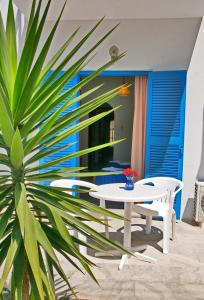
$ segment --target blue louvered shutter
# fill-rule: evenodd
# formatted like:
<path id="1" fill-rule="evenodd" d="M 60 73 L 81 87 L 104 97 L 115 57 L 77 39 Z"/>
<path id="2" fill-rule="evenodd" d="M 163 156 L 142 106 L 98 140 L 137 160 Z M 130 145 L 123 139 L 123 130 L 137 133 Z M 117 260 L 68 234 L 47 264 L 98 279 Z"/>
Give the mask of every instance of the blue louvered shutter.
<path id="1" fill-rule="evenodd" d="M 185 105 L 186 75 L 186 71 L 170 71 L 166 72 L 154 72 L 150 73 L 148 85 L 147 125 L 146 138 L 146 150 L 145 173 L 145 177 L 166 176 L 182 179 L 183 155 L 185 112 Z M 177 219 L 180 219 L 181 194 L 179 194 L 175 201 L 174 207 L 176 211 Z"/>
<path id="2" fill-rule="evenodd" d="M 46 157 L 40 160 L 40 164 L 44 163 L 49 162 L 58 158 L 75 152 L 78 151 L 79 141 L 79 135 L 80 134 L 76 133 L 64 140 L 57 145 L 52 148 L 56 148 L 60 146 L 67 145 L 71 143 L 74 143 L 71 147 L 67 148 L 52 155 Z M 71 158 L 73 159 L 64 162 L 52 167 L 46 169 L 46 171 L 54 170 L 60 168 L 77 167 L 78 165 L 78 158 Z M 77 75 L 74 77 L 66 84 L 61 92 L 62 93 L 66 91 L 77 84 L 80 80 L 80 77 L 81 76 Z M 61 114 L 60 117 L 64 116 L 66 114 L 79 106 L 79 103 L 77 102 L 70 107 Z M 69 101 L 69 99 L 65 99 L 58 107 L 60 107 L 65 101 Z M 62 75 L 63 71 L 58 74 L 58 75 L 56 79 L 60 76 Z M 49 183 L 47 182 L 40 182 L 46 185 Z M 73 125 L 77 122 L 75 122 L 71 124 Z M 50 76 L 51 72 L 47 75 Z"/>

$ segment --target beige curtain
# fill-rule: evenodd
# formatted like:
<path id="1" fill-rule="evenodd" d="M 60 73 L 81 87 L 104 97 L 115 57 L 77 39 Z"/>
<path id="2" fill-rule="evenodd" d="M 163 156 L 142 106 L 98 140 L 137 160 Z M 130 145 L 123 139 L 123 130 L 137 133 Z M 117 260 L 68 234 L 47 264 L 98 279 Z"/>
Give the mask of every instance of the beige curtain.
<path id="1" fill-rule="evenodd" d="M 132 142 L 131 165 L 131 167 L 137 170 L 139 174 L 138 180 L 144 177 L 145 152 L 146 125 L 146 118 L 147 96 L 147 77 L 143 76 L 139 76 L 135 77 L 135 101 L 134 116 L 133 125 Z"/>

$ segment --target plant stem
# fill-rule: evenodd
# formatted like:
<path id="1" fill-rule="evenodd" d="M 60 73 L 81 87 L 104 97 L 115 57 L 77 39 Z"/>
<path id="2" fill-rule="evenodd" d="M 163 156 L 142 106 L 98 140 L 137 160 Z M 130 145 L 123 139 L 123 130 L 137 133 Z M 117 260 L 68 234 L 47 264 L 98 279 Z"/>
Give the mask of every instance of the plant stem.
<path id="1" fill-rule="evenodd" d="M 24 269 L 23 284 L 23 300 L 29 300 L 29 279 L 28 266 L 27 257 L 25 257 L 25 265 Z"/>

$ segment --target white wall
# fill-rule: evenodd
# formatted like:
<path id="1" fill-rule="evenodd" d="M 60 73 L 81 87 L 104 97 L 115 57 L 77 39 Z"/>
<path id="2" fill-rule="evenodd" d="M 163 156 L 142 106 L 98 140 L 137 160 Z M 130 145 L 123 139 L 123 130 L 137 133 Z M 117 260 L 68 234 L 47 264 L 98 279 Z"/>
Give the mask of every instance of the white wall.
<path id="1" fill-rule="evenodd" d="M 0 8 L 2 15 L 2 16 L 4 23 L 6 23 L 6 19 L 7 15 L 8 7 L 9 0 L 0 0 Z M 14 4 L 13 3 L 14 11 L 14 15 L 16 16 L 18 11 L 18 7 Z"/>
<path id="2" fill-rule="evenodd" d="M 2 15 L 3 20 L 5 23 L 7 12 L 8 4 L 8 0 L 1 0 L 0 3 L 0 8 Z"/>
<path id="3" fill-rule="evenodd" d="M 119 47 L 120 51 L 127 51 L 126 57 L 116 64 L 112 69 L 123 70 L 166 70 L 187 69 L 192 53 L 200 23 L 200 18 L 187 18 L 185 19 L 163 19 L 123 20 L 105 20 L 98 30 L 82 50 L 83 51 L 94 42 L 105 32 L 119 22 L 121 23 L 116 30 L 98 50 L 96 58 L 86 66 L 86 69 L 95 69 L 109 59 L 109 55 L 108 50 L 114 43 Z M 62 21 L 54 41 L 52 51 L 49 53 L 53 54 L 62 43 L 68 35 L 70 33 L 79 26 L 80 26 L 79 38 L 93 26 L 97 22 L 93 21 Z M 45 33 L 45 37 L 50 29 L 53 23 L 48 21 Z"/>
<path id="4" fill-rule="evenodd" d="M 117 96 L 110 100 L 108 103 L 114 108 L 120 105 L 122 106 L 114 112 L 115 128 L 115 140 L 120 140 L 118 139 L 126 138 L 126 140 L 114 146 L 114 160 L 118 160 L 121 162 L 130 162 L 131 160 L 132 133 L 132 129 L 134 109 L 134 77 L 126 77 L 125 82 L 131 84 L 130 91 L 130 96 L 126 97 Z M 106 92 L 119 86 L 123 83 L 123 77 L 98 77 L 82 89 L 82 93 L 89 89 L 104 83 L 104 87 L 100 88 L 99 92 L 94 93 L 94 98 L 101 94 Z M 88 129 L 81 131 L 80 138 L 80 148 L 85 150 L 88 146 Z M 83 156 L 81 162 L 81 166 L 87 166 L 87 156 Z"/>
<path id="5" fill-rule="evenodd" d="M 14 13 L 16 22 L 17 42 L 17 47 L 20 51 L 21 50 L 22 42 L 25 28 L 26 20 L 25 15 L 21 13 L 17 6 L 14 3 L 13 5 L 14 9 Z M 2 16 L 5 27 L 6 25 L 7 14 L 8 8 L 8 0 L 0 0 L 0 9 Z"/>
<path id="6" fill-rule="evenodd" d="M 203 115 L 204 117 L 204 20 L 202 20 L 201 26 L 199 32 L 188 71 L 187 82 L 186 123 L 185 133 L 184 156 L 184 161 L 183 178 L 185 186 L 183 193 L 182 212 L 184 212 L 184 218 L 189 218 L 193 217 L 193 208 L 194 186 L 195 181 L 197 177 L 201 180 L 204 180 L 204 133 L 203 128 L 204 120 Z"/>

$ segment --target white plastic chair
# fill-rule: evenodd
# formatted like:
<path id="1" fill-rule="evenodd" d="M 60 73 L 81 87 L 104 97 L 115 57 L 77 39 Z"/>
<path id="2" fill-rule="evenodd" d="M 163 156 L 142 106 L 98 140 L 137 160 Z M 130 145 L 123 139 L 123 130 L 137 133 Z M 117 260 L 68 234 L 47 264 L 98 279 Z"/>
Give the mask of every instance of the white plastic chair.
<path id="1" fill-rule="evenodd" d="M 78 187 L 87 187 L 87 188 L 95 190 L 97 186 L 96 185 L 89 182 L 84 181 L 80 180 L 64 179 L 59 179 L 61 180 L 56 180 L 52 182 L 51 182 L 50 186 L 54 187 L 67 188 L 71 188 L 75 186 Z M 75 236 L 82 241 L 86 242 L 86 236 L 76 230 L 74 230 L 74 236 Z M 79 249 L 81 254 L 86 255 L 87 253 L 87 249 L 85 246 L 79 245 Z M 71 195 L 73 194 L 73 192 L 65 191 L 66 192 Z"/>
<path id="2" fill-rule="evenodd" d="M 170 228 L 170 224 L 172 224 L 172 241 L 175 236 L 176 214 L 173 208 L 174 200 L 176 196 L 182 189 L 184 185 L 183 182 L 177 179 L 168 177 L 151 177 L 153 178 L 142 179 L 135 184 L 152 184 L 167 191 L 167 196 L 157 201 L 153 201 L 151 204 L 147 203 L 141 204 L 134 204 L 133 210 L 138 213 L 146 216 L 146 233 L 149 234 L 151 233 L 152 219 L 153 216 L 158 216 L 163 218 L 164 225 L 163 226 L 163 253 L 167 255 L 169 250 Z"/>
<path id="3" fill-rule="evenodd" d="M 88 182 L 80 180 L 66 179 L 59 179 L 61 180 L 56 180 L 52 182 L 51 183 L 50 185 L 54 187 L 68 188 L 72 188 L 73 186 L 77 186 L 86 187 L 91 189 L 95 189 L 97 186 L 95 184 Z M 69 192 L 69 194 L 72 194 L 72 192 Z"/>

